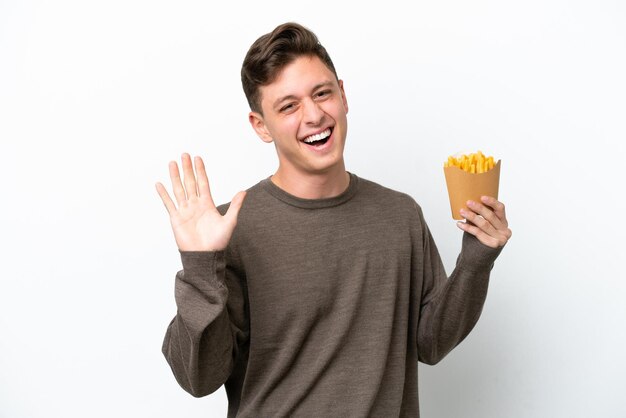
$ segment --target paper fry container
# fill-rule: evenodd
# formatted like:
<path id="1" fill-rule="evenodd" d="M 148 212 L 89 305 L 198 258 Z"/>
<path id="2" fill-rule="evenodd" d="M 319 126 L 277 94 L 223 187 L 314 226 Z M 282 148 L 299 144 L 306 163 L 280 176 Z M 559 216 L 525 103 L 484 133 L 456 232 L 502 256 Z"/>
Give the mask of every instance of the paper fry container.
<path id="1" fill-rule="evenodd" d="M 480 197 L 484 195 L 493 197 L 497 199 L 498 195 L 500 171 L 500 159 L 491 170 L 484 173 L 469 173 L 457 167 L 444 167 L 444 172 L 446 180 L 452 214 L 453 219 L 458 220 L 463 219 L 459 212 L 461 208 L 467 209 L 466 202 L 469 200 L 480 202 Z"/>

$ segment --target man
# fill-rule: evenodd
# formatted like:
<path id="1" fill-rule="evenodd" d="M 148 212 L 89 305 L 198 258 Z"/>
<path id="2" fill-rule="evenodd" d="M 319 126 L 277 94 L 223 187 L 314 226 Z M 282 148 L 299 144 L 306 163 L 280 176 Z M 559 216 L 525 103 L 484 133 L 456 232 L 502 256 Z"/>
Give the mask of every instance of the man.
<path id="1" fill-rule="evenodd" d="M 489 274 L 495 259 L 511 235 L 502 204 L 489 196 L 470 204 L 459 227 L 465 231 L 462 248 L 454 273 L 448 279 L 420 208 L 411 197 L 346 172 L 342 153 L 346 138 L 348 105 L 342 81 L 337 77 L 332 61 L 313 33 L 298 24 L 287 23 L 256 40 L 242 64 L 242 83 L 251 108 L 248 120 L 261 140 L 275 145 L 280 165 L 275 174 L 234 197 L 231 203 L 215 208 L 202 159 L 195 157 L 195 174 L 189 154 L 182 155 L 183 181 L 175 161 L 169 166 L 176 205 L 160 182 L 156 188 L 169 213 L 184 269 L 177 274 L 175 295 L 178 310 L 167 331 L 162 350 L 180 385 L 194 396 L 205 396 L 224 384 L 229 401 L 228 417 L 419 417 L 417 362 L 437 363 L 469 333 L 479 317 L 486 296 Z"/>

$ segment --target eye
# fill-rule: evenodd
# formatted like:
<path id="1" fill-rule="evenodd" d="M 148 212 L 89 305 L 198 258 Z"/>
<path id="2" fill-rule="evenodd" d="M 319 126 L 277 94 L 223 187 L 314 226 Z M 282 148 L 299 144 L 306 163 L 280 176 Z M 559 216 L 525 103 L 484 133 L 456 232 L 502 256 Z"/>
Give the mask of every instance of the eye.
<path id="1" fill-rule="evenodd" d="M 330 94 L 331 91 L 329 90 L 324 90 L 322 91 L 317 93 L 317 97 L 324 97 Z"/>
<path id="2" fill-rule="evenodd" d="M 290 110 L 295 106 L 293 105 L 295 104 L 291 103 L 289 104 L 288 104 L 282 107 L 280 110 L 282 112 Z"/>

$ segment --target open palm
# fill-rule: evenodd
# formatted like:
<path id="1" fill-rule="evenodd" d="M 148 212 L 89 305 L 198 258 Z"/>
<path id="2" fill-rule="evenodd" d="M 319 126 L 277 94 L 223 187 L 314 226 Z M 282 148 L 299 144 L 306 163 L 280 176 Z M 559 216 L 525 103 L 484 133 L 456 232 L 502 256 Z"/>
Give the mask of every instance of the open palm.
<path id="1" fill-rule="evenodd" d="M 195 174 L 189 154 L 184 153 L 181 158 L 184 177 L 184 186 L 180 176 L 178 167 L 175 161 L 169 162 L 169 170 L 173 191 L 177 204 L 175 204 L 165 188 L 161 183 L 156 183 L 156 188 L 170 216 L 170 220 L 179 250 L 184 251 L 216 251 L 223 250 L 228 245 L 237 222 L 237 217 L 245 196 L 245 192 L 240 192 L 235 195 L 226 213 L 223 217 L 217 209 L 213 201 L 204 164 L 200 157 L 195 157 Z"/>

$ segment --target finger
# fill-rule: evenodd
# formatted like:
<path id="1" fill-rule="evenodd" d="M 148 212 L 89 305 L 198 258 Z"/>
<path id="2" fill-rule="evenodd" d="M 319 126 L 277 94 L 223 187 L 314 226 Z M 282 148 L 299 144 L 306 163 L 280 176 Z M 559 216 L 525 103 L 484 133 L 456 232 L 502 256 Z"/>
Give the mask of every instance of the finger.
<path id="1" fill-rule="evenodd" d="M 506 217 L 505 206 L 503 203 L 492 197 L 488 196 L 482 196 L 480 200 L 492 207 L 495 215 L 501 221 L 501 225 L 498 229 L 499 234 L 505 240 L 501 242 L 502 247 L 512 236 L 512 232 L 509 226 L 508 221 Z"/>
<path id="2" fill-rule="evenodd" d="M 178 167 L 177 163 L 174 161 L 169 162 L 169 168 L 170 176 L 172 184 L 173 192 L 179 207 L 180 207 L 181 203 L 186 201 L 185 191 L 182 184 Z"/>
<path id="3" fill-rule="evenodd" d="M 480 215 L 470 210 L 460 209 L 461 216 L 471 223 L 471 225 L 476 227 L 483 231 L 488 235 L 493 236 L 497 236 L 498 232 L 494 226 L 490 222 Z"/>
<path id="4" fill-rule="evenodd" d="M 505 208 L 504 204 L 493 197 L 489 196 L 481 196 L 481 201 L 485 204 L 492 208 L 495 214 L 501 221 L 504 227 L 508 227 L 508 222 L 506 218 Z"/>
<path id="5" fill-rule="evenodd" d="M 240 191 L 234 196 L 224 217 L 233 223 L 236 223 L 238 215 L 243 203 L 243 201 L 246 195 L 246 191 Z"/>
<path id="6" fill-rule="evenodd" d="M 170 215 L 176 211 L 176 207 L 174 203 L 164 186 L 160 183 L 156 183 L 156 189 L 161 199 L 167 210 Z"/>
<path id="7" fill-rule="evenodd" d="M 184 181 L 187 200 L 198 196 L 197 187 L 196 181 L 194 173 L 190 155 L 188 153 L 184 153 L 181 158 L 184 176 Z"/>
<path id="8" fill-rule="evenodd" d="M 483 244 L 492 248 L 498 248 L 500 245 L 499 241 L 495 238 L 487 234 L 479 228 L 466 222 L 458 221 L 457 225 L 460 229 L 473 235 Z"/>
<path id="9" fill-rule="evenodd" d="M 492 225 L 494 229 L 499 230 L 505 228 L 500 218 L 497 217 L 494 212 L 491 208 L 480 203 L 470 200 L 466 202 L 469 209 L 474 212 L 480 215 Z"/>
<path id="10" fill-rule="evenodd" d="M 209 182 L 207 177 L 206 170 L 202 158 L 197 155 L 194 160 L 195 164 L 195 168 L 197 177 L 197 185 L 199 196 L 208 198 L 212 206 L 215 206 L 211 195 Z"/>

